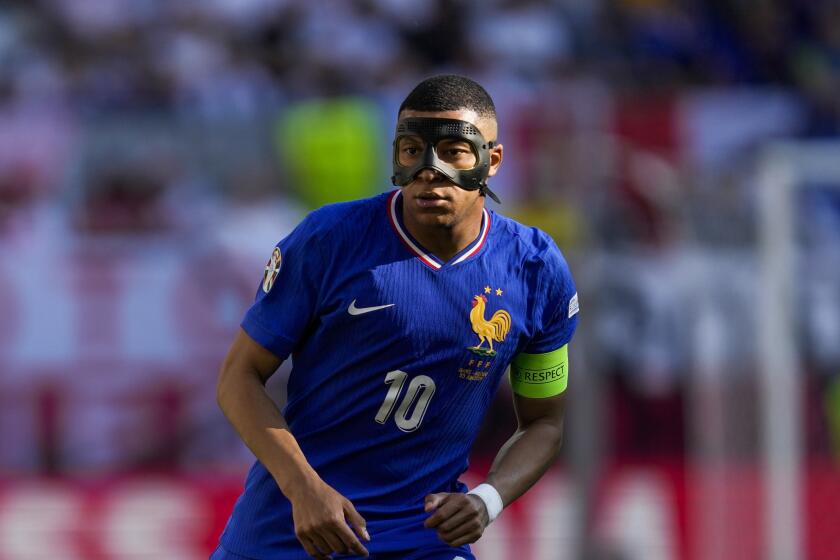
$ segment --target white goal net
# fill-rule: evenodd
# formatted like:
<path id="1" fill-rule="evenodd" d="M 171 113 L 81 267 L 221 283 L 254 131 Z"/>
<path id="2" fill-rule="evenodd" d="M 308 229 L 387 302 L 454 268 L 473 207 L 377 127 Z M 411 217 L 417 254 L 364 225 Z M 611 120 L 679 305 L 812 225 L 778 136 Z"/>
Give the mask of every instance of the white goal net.
<path id="1" fill-rule="evenodd" d="M 833 142 L 811 142 L 807 143 L 779 143 L 767 149 L 760 163 L 758 176 L 760 276 L 759 304 L 756 311 L 759 339 L 764 475 L 763 484 L 765 504 L 764 530 L 767 559 L 794 560 L 805 558 L 803 495 L 803 373 L 800 363 L 796 325 L 795 276 L 797 270 L 806 275 L 798 266 L 799 247 L 796 218 L 799 191 L 812 185 L 840 187 L 840 144 Z"/>

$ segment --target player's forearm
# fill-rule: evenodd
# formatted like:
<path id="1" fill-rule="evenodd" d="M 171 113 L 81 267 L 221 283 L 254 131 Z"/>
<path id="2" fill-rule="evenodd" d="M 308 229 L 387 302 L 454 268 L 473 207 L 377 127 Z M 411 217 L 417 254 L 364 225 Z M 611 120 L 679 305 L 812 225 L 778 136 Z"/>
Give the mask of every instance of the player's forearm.
<path id="1" fill-rule="evenodd" d="M 264 387 L 257 376 L 248 374 L 226 375 L 222 374 L 217 389 L 217 398 L 219 406 L 245 443 L 276 480 L 282 492 L 289 497 L 306 486 L 310 480 L 317 479 L 317 475 L 309 464 L 282 415 L 267 394 Z"/>
<path id="2" fill-rule="evenodd" d="M 562 444 L 562 423 L 552 419 L 536 420 L 516 431 L 501 448 L 494 460 L 486 481 L 497 490 L 506 506 L 526 492 L 545 472 L 557 458 Z"/>

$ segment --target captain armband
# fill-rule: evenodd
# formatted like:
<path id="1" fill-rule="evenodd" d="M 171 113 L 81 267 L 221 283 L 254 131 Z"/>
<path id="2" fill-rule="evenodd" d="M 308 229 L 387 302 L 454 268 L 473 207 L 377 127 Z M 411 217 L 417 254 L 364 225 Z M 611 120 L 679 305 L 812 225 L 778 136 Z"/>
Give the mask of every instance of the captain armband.
<path id="1" fill-rule="evenodd" d="M 521 396 L 531 398 L 544 398 L 558 395 L 565 391 L 567 386 L 568 370 L 568 344 L 551 352 L 540 354 L 532 354 L 522 353 L 516 356 L 511 364 L 510 373 L 510 381 L 514 393 Z"/>

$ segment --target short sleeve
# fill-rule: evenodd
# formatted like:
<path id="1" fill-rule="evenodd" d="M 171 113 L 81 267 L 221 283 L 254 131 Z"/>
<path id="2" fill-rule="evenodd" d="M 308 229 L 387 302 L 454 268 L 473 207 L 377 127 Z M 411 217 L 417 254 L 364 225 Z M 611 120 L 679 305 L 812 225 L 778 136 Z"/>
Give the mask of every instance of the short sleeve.
<path id="1" fill-rule="evenodd" d="M 257 292 L 255 301 L 246 313 L 241 325 L 243 329 L 251 338 L 283 360 L 287 358 L 302 339 L 307 328 L 317 315 L 321 280 L 324 276 L 324 264 L 315 234 L 312 214 L 310 215 L 275 247 L 265 267 Z"/>
<path id="2" fill-rule="evenodd" d="M 530 354 L 540 354 L 557 350 L 571 341 L 577 326 L 579 305 L 576 287 L 568 265 L 557 247 L 553 243 L 544 257 L 544 265 L 539 276 L 537 296 L 540 300 L 536 307 L 534 333 L 524 352 Z"/>

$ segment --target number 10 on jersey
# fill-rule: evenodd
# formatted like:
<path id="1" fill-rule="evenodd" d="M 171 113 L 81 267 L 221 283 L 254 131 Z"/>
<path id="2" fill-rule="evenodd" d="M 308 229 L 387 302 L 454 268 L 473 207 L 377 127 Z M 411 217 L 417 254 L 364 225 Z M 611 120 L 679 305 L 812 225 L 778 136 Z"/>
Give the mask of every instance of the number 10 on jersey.
<path id="1" fill-rule="evenodd" d="M 423 419 L 435 390 L 434 380 L 425 375 L 418 375 L 411 379 L 404 396 L 397 407 L 394 420 L 398 428 L 405 432 L 412 432 L 418 428 Z M 383 424 L 387 422 L 399 398 L 408 375 L 405 371 L 395 370 L 387 373 L 384 383 L 389 386 L 386 396 L 375 417 L 376 422 Z"/>

